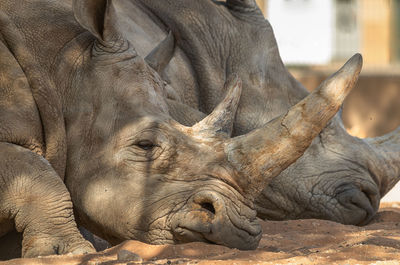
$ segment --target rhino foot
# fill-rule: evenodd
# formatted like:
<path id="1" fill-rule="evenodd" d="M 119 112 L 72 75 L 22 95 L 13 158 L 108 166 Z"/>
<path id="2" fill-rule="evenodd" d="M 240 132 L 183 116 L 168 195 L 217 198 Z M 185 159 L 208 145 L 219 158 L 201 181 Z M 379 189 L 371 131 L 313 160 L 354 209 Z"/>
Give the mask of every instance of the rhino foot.
<path id="1" fill-rule="evenodd" d="M 73 237 L 46 237 L 35 239 L 23 240 L 23 245 L 22 256 L 25 258 L 30 258 L 42 256 L 53 255 L 58 255 L 71 253 L 75 255 L 80 254 L 85 254 L 89 253 L 96 252 L 94 248 L 90 242 L 85 240 L 80 235 Z"/>

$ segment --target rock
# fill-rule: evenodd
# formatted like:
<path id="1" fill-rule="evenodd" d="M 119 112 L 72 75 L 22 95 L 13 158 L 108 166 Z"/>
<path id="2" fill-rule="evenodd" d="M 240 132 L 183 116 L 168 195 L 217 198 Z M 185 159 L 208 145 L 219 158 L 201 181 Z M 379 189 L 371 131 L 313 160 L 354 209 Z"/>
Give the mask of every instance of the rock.
<path id="1" fill-rule="evenodd" d="M 134 261 L 141 262 L 143 261 L 141 257 L 137 254 L 127 250 L 122 249 L 124 250 L 120 250 L 117 254 L 117 257 L 118 261 Z"/>

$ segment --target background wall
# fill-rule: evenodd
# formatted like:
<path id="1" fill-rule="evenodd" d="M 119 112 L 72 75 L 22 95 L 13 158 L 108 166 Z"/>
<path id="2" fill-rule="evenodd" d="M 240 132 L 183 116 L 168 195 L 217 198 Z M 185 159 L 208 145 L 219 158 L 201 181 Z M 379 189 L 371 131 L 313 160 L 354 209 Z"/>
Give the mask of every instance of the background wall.
<path id="1" fill-rule="evenodd" d="M 342 61 L 355 52 L 360 52 L 364 55 L 365 63 L 368 67 L 385 66 L 393 64 L 399 64 L 400 58 L 400 0 L 258 0 L 257 2 L 274 28 L 278 43 L 283 54 L 289 51 L 290 55 L 283 55 L 287 64 L 316 64 L 323 65 Z M 321 57 L 323 53 L 325 60 L 318 60 L 314 57 Z M 298 48 L 306 46 L 305 50 L 299 52 Z M 313 51 L 310 47 L 319 49 Z"/>

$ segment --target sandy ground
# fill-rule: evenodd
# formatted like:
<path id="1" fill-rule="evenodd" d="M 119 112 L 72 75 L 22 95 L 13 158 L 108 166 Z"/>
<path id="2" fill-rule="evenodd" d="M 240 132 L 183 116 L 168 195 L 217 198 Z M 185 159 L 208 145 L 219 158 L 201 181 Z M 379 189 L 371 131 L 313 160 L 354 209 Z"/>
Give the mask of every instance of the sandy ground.
<path id="1" fill-rule="evenodd" d="M 326 264 L 400 264 L 400 202 L 382 203 L 381 210 L 369 225 L 362 227 L 343 225 L 329 221 L 317 220 L 305 220 L 274 222 L 262 222 L 264 232 L 259 247 L 253 251 L 241 251 L 220 246 L 201 243 L 192 243 L 180 245 L 149 245 L 136 241 L 129 241 L 100 253 L 74 256 L 70 255 L 46 257 L 35 259 L 17 259 L 6 262 L 0 262 L 0 265 L 7 264 L 71 264 L 105 265 L 122 264 L 222 264 Z M 137 253 L 139 257 L 132 253 Z"/>

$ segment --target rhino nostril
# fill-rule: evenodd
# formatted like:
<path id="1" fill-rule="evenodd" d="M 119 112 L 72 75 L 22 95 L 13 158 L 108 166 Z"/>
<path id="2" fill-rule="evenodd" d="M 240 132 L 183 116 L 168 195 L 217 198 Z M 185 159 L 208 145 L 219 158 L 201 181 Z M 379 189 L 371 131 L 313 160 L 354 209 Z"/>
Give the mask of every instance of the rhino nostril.
<path id="1" fill-rule="evenodd" d="M 210 203 L 206 202 L 205 203 L 201 203 L 200 206 L 204 209 L 210 212 L 214 215 L 215 215 L 215 210 L 214 206 Z"/>

